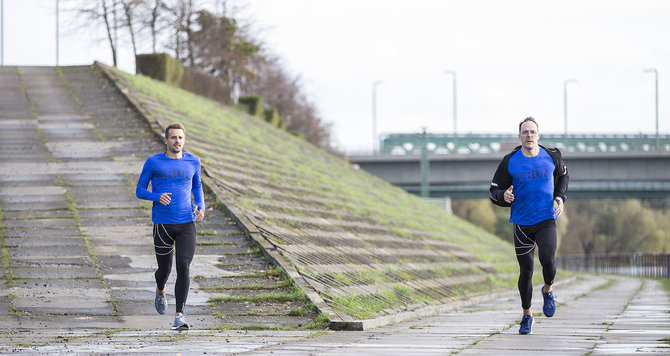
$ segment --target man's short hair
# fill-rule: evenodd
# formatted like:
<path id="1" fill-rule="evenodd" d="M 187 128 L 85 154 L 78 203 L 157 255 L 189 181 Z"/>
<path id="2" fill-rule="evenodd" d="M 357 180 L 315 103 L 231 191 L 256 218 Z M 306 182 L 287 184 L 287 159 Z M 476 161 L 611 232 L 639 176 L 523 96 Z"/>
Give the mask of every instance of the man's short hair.
<path id="1" fill-rule="evenodd" d="M 519 134 L 521 131 L 521 126 L 526 122 L 533 122 L 536 126 L 539 132 L 539 126 L 538 124 L 533 117 L 526 117 L 521 123 L 520 121 L 519 128 Z"/>
<path id="2" fill-rule="evenodd" d="M 172 123 L 166 127 L 164 135 L 164 138 L 168 138 L 169 134 L 169 131 L 172 129 L 181 129 L 185 134 L 185 127 L 180 123 Z"/>

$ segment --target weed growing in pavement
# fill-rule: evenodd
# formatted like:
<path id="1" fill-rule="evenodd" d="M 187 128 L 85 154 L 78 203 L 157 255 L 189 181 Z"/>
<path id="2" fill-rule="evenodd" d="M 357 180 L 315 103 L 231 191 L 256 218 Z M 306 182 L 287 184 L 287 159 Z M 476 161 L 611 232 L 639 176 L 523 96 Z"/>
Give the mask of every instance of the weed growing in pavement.
<path id="1" fill-rule="evenodd" d="M 317 316 L 309 325 L 305 326 L 304 330 L 305 329 L 325 329 L 330 321 L 328 315 L 324 313 L 321 313 L 317 315 Z"/>
<path id="2" fill-rule="evenodd" d="M 186 334 L 183 335 L 174 337 L 165 338 L 161 338 L 157 341 L 164 342 L 174 342 L 186 340 L 190 338 L 190 336 Z"/>
<path id="3" fill-rule="evenodd" d="M 285 288 L 291 286 L 290 282 L 283 281 L 283 282 L 276 284 L 265 285 L 261 284 L 237 285 L 228 286 L 224 285 L 218 286 L 205 286 L 199 288 L 202 290 L 211 291 L 234 290 L 271 290 Z"/>
<path id="4" fill-rule="evenodd" d="M 616 283 L 616 280 L 612 278 L 609 278 L 606 282 L 599 285 L 593 288 L 592 291 L 604 290 L 610 287 L 615 283 Z"/>
<path id="5" fill-rule="evenodd" d="M 96 333 L 96 334 L 101 335 L 110 335 L 119 333 L 124 332 L 130 330 L 126 328 L 114 328 L 112 329 L 107 329 Z"/>
<path id="6" fill-rule="evenodd" d="M 197 241 L 196 244 L 198 246 L 223 246 L 228 245 L 226 246 L 235 245 L 237 244 L 235 242 L 225 241 Z"/>
<path id="7" fill-rule="evenodd" d="M 4 270 L 3 278 L 5 279 L 8 288 L 13 287 L 14 276 L 10 269 L 10 261 L 11 255 L 10 255 L 6 245 L 6 241 L 4 231 L 4 227 L 2 221 L 3 216 L 2 212 L 2 208 L 0 205 L 0 253 Z"/>
<path id="8" fill-rule="evenodd" d="M 670 298 L 670 279 L 666 278 L 661 278 L 659 280 L 664 290 L 665 289 L 668 293 L 669 300 Z M 670 313 L 670 310 L 667 312 Z"/>
<path id="9" fill-rule="evenodd" d="M 213 305 L 213 303 L 222 302 L 283 302 L 300 300 L 304 298 L 304 293 L 296 291 L 286 292 L 288 293 L 276 294 L 261 294 L 253 296 L 237 296 L 215 297 L 209 299 L 208 302 Z"/>
<path id="10" fill-rule="evenodd" d="M 261 249 L 257 247 L 253 247 L 248 249 L 242 253 L 238 253 L 241 255 L 261 255 L 262 253 Z"/>
<path id="11" fill-rule="evenodd" d="M 332 333 L 328 331 L 316 331 L 318 332 L 314 332 L 304 337 L 308 339 L 312 338 L 315 338 L 324 335 Z"/>
<path id="12" fill-rule="evenodd" d="M 126 179 L 126 183 L 127 185 L 132 187 L 136 186 L 136 181 L 133 180 L 131 176 L 127 172 L 123 172 L 124 176 Z"/>
<path id="13" fill-rule="evenodd" d="M 198 230 L 197 233 L 198 236 L 214 236 L 218 234 L 216 230 Z"/>
<path id="14" fill-rule="evenodd" d="M 292 330 L 295 328 L 287 327 L 273 326 L 269 325 L 257 324 L 251 324 L 249 325 L 245 325 L 240 327 L 239 329 L 242 330 L 256 331 L 259 330 Z"/>

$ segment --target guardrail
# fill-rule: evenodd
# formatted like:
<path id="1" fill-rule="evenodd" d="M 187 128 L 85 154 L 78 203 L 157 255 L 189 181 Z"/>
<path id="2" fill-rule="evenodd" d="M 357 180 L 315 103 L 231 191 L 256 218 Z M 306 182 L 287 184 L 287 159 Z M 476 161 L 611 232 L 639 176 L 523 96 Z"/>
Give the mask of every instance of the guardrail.
<path id="1" fill-rule="evenodd" d="M 566 255 L 556 256 L 556 262 L 557 268 L 575 271 L 604 273 L 619 274 L 639 277 L 660 278 L 665 278 L 670 279 L 670 253 L 633 253 L 631 254 L 601 254 L 579 255 Z"/>
<path id="2" fill-rule="evenodd" d="M 380 154 L 403 155 L 420 154 L 423 140 L 427 140 L 426 149 L 433 155 L 464 154 L 481 154 L 506 152 L 520 144 L 518 136 L 514 133 L 508 134 L 446 134 L 428 133 L 425 138 L 419 133 L 411 134 L 387 134 L 381 137 L 380 144 Z M 584 152 L 588 153 L 605 152 L 649 152 L 653 151 L 670 152 L 670 135 L 640 134 L 573 134 L 569 135 L 557 134 L 542 134 L 539 143 L 547 147 L 557 147 L 564 152 Z"/>

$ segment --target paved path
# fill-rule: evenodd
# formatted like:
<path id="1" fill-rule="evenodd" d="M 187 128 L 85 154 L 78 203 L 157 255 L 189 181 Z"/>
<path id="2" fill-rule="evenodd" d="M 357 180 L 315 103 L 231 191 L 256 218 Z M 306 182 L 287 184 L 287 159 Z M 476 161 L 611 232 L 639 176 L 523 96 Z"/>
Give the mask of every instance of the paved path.
<path id="1" fill-rule="evenodd" d="M 536 316 L 532 335 L 518 335 L 520 312 L 518 297 L 512 293 L 508 297 L 397 325 L 362 332 L 252 331 L 194 330 L 182 333 L 171 333 L 164 330 L 130 330 L 102 333 L 79 328 L 64 330 L 55 324 L 40 333 L 20 332 L 1 335 L 0 353 L 5 352 L 33 354 L 73 353 L 166 354 L 199 355 L 203 354 L 276 355 L 552 355 L 629 355 L 643 353 L 670 355 L 670 295 L 660 287 L 659 281 L 613 276 L 585 275 L 570 283 L 556 288 L 559 303 L 556 315 L 552 318 Z M 536 289 L 534 297 L 536 303 L 541 297 Z"/>
<path id="2" fill-rule="evenodd" d="M 335 333 L 315 339 L 270 347 L 264 350 L 257 350 L 252 354 L 295 354 L 299 353 L 319 355 L 368 354 L 399 355 L 443 355 L 447 354 L 470 355 L 617 355 L 642 352 L 670 354 L 670 298 L 667 292 L 660 290 L 659 281 L 606 276 L 583 277 L 567 286 L 555 288 L 560 301 L 557 313 L 552 319 L 536 315 L 532 335 L 519 335 L 520 308 L 517 296 L 481 304 L 444 314 L 373 331 L 358 333 Z M 542 298 L 536 290 L 534 295 L 535 305 Z"/>

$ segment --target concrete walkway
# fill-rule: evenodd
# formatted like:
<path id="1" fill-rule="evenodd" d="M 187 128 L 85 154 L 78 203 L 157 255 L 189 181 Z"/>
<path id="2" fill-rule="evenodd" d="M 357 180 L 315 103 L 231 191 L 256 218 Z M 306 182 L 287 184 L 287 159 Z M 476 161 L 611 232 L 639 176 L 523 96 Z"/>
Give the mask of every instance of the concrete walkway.
<path id="1" fill-rule="evenodd" d="M 0 353 L 50 354 L 61 353 L 104 354 L 168 354 L 199 355 L 203 354 L 276 355 L 560 355 L 628 355 L 646 353 L 665 355 L 670 354 L 670 296 L 661 287 L 659 281 L 604 275 L 585 275 L 566 285 L 556 287 L 559 303 L 556 315 L 552 319 L 536 315 L 532 335 L 518 335 L 520 310 L 518 297 L 513 292 L 507 297 L 430 317 L 374 330 L 357 332 L 255 331 L 196 330 L 180 333 L 171 333 L 164 330 L 123 330 L 104 332 L 93 332 L 85 328 L 64 329 L 62 325 L 50 325 L 40 332 L 24 331 L 8 331 L 0 335 Z M 534 297 L 536 306 L 541 297 L 536 289 Z"/>
<path id="2" fill-rule="evenodd" d="M 399 355 L 443 355 L 448 354 L 475 355 L 618 355 L 644 352 L 649 353 L 670 354 L 670 301 L 668 293 L 660 290 L 658 281 L 606 276 L 587 276 L 556 290 L 560 302 L 557 313 L 552 319 L 536 315 L 532 335 L 518 335 L 520 316 L 519 299 L 515 296 L 501 300 L 497 300 L 428 318 L 374 331 L 358 333 L 337 333 L 310 340 L 270 347 L 264 350 L 256 350 L 253 354 L 275 354 L 354 355 L 358 354 Z M 534 297 L 535 305 L 542 299 L 536 289 Z"/>

